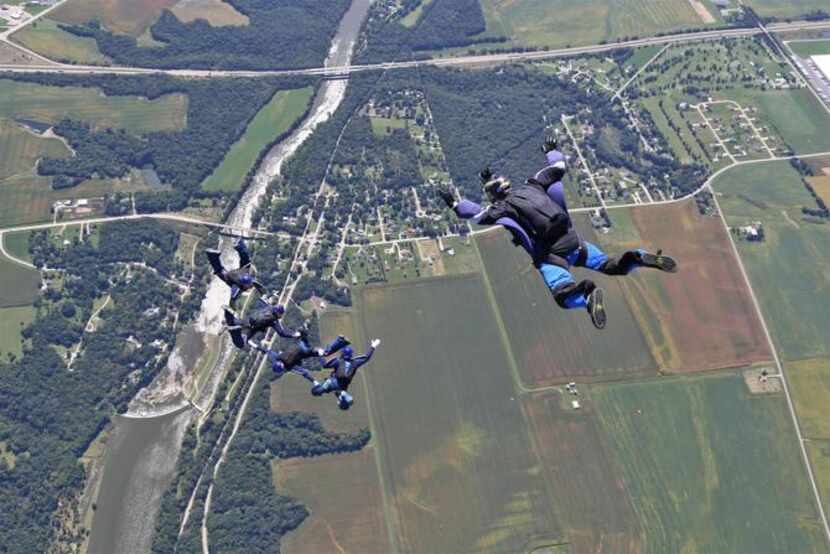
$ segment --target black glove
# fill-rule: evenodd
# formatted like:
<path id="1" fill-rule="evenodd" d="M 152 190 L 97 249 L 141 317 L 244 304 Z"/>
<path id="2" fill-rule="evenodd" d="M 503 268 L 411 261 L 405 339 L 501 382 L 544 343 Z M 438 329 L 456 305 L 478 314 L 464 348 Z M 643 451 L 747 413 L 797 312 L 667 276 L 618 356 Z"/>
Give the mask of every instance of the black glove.
<path id="1" fill-rule="evenodd" d="M 443 201 L 444 201 L 447 206 L 451 208 L 455 204 L 455 199 L 452 193 L 446 188 L 442 188 L 438 190 L 438 194 Z"/>
<path id="2" fill-rule="evenodd" d="M 480 177 L 481 181 L 482 184 L 486 184 L 488 182 L 493 179 L 493 174 L 490 168 L 489 167 L 485 167 L 480 173 Z"/>
<path id="3" fill-rule="evenodd" d="M 558 145 L 558 140 L 553 136 L 547 136 L 542 147 L 542 152 L 546 154 L 551 151 L 557 149 Z"/>

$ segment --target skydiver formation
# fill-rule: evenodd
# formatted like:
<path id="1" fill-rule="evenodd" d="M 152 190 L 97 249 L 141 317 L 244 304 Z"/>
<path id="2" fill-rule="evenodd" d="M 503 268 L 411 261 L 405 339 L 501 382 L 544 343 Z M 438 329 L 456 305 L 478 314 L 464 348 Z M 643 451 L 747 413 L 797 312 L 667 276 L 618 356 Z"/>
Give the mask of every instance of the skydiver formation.
<path id="1" fill-rule="evenodd" d="M 652 254 L 643 249 L 629 250 L 617 258 L 611 258 L 596 245 L 585 240 L 578 234 L 569 215 L 562 181 L 567 169 L 565 157 L 559 150 L 556 138 L 548 137 L 541 148 L 546 158 L 544 167 L 522 184 L 514 187 L 504 176 L 497 176 L 487 167 L 480 174 L 481 183 L 490 204 L 485 207 L 466 199 L 458 199 L 447 189 L 440 190 L 439 195 L 458 217 L 482 225 L 500 225 L 511 233 L 515 244 L 524 248 L 559 306 L 566 309 L 586 308 L 595 327 L 603 329 L 607 321 L 602 290 L 590 278 L 577 282 L 571 272 L 573 265 L 614 276 L 626 275 L 640 267 L 652 268 L 667 272 L 676 272 L 676 261 L 660 251 Z M 224 307 L 225 325 L 235 346 L 240 349 L 250 346 L 265 354 L 277 377 L 291 371 L 311 382 L 311 395 L 318 397 L 332 392 L 341 410 L 348 410 L 355 401 L 347 390 L 358 369 L 369 361 L 381 341 L 373 338 L 365 355 L 355 356 L 349 340 L 340 335 L 325 347 L 311 346 L 307 326 L 295 331 L 285 327 L 281 320 L 285 313 L 285 306 L 269 301 L 265 287 L 255 279 L 250 252 L 241 238 L 233 245 L 239 257 L 239 268 L 230 271 L 222 265 L 219 250 L 206 250 L 206 254 L 215 274 L 230 287 L 230 305 Z M 243 318 L 233 310 L 238 297 L 255 288 L 260 296 L 252 310 Z M 262 344 L 262 339 L 271 328 L 278 336 L 296 341 L 290 347 L 277 352 Z M 332 371 L 322 382 L 315 379 L 302 362 L 309 359 L 322 359 L 322 368 Z"/>
<path id="2" fill-rule="evenodd" d="M 355 399 L 348 393 L 348 388 L 358 368 L 367 363 L 380 343 L 380 339 L 373 339 L 366 354 L 355 357 L 349 340 L 340 335 L 325 347 L 312 347 L 307 326 L 295 331 L 287 328 L 282 321 L 286 307 L 268 301 L 266 288 L 255 280 L 249 252 L 243 240 L 239 239 L 234 246 L 240 258 L 240 268 L 230 271 L 223 267 L 220 259 L 221 253 L 217 250 L 206 250 L 205 252 L 216 275 L 231 288 L 230 306 L 224 306 L 225 328 L 230 334 L 234 345 L 241 350 L 250 346 L 265 354 L 277 378 L 290 371 L 308 380 L 312 384 L 311 395 L 316 396 L 333 393 L 341 410 L 349 410 Z M 240 295 L 254 288 L 262 297 L 257 300 L 255 306 L 244 318 L 239 316 L 233 308 Z M 326 358 L 340 352 L 340 356 L 322 362 L 322 368 L 332 370 L 329 376 L 322 383 L 314 378 L 311 373 L 303 364 L 304 360 Z M 263 345 L 262 340 L 272 328 L 280 338 L 296 339 L 295 343 L 284 350 L 277 352 Z"/>
<path id="3" fill-rule="evenodd" d="M 607 320 L 602 291 L 590 278 L 577 283 L 570 270 L 572 266 L 583 267 L 609 275 L 626 275 L 640 266 L 675 273 L 677 266 L 675 260 L 659 251 L 655 254 L 639 249 L 628 251 L 618 258 L 611 258 L 595 245 L 581 238 L 574 227 L 568 212 L 562 181 L 566 168 L 565 156 L 559 151 L 556 139 L 548 136 L 542 147 L 547 164 L 523 184 L 514 187 L 505 177 L 496 177 L 488 167 L 480 173 L 482 185 L 491 204 L 485 207 L 469 200 L 458 200 L 448 189 L 442 189 L 438 194 L 458 217 L 483 225 L 501 225 L 513 235 L 514 242 L 525 249 L 559 306 L 566 309 L 586 308 L 595 327 L 601 329 L 605 327 Z"/>

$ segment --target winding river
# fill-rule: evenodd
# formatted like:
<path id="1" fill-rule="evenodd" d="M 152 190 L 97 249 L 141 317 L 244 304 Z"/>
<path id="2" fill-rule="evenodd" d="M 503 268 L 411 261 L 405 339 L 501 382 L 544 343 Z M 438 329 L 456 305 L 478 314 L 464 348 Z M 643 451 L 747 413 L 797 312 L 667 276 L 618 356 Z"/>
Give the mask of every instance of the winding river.
<path id="1" fill-rule="evenodd" d="M 181 400 L 182 395 L 178 394 L 179 401 L 167 404 L 155 411 L 152 405 L 133 405 L 126 417 L 115 417 L 113 434 L 109 440 L 101 484 L 92 526 L 88 552 L 92 554 L 142 554 L 150 551 L 155 523 L 163 493 L 172 481 L 185 430 L 196 412 Z M 327 120 L 341 104 L 346 91 L 348 80 L 329 80 L 321 83 L 307 117 L 293 133 L 272 148 L 264 158 L 247 190 L 228 219 L 229 224 L 238 227 L 250 227 L 254 213 L 266 194 L 268 185 L 280 172 L 284 163 L 308 138 L 319 124 Z M 349 65 L 361 26 L 373 0 L 354 0 L 341 21 L 326 61 L 326 65 Z M 201 308 L 196 329 L 202 341 L 221 334 L 222 305 L 227 302 L 227 286 L 215 279 L 209 287 Z M 168 387 L 172 376 L 190 371 L 198 359 L 191 346 L 178 348 L 171 355 L 168 370 L 156 379 L 167 383 L 152 383 L 147 389 Z M 209 382 L 200 388 L 205 392 L 199 400 L 212 398 L 224 376 L 229 355 L 226 345 L 213 368 Z M 230 244 L 223 244 L 223 250 L 230 250 Z"/>

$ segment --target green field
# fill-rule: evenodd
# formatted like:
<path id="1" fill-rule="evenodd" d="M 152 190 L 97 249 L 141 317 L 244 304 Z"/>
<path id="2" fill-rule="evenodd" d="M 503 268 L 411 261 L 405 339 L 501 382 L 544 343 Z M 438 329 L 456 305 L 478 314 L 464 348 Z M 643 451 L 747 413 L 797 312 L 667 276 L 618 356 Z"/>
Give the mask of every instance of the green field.
<path id="1" fill-rule="evenodd" d="M 28 267 L 19 264 L 3 256 L 0 260 L 0 308 L 27 306 L 33 303 L 37 296 L 40 287 L 41 281 L 39 272 Z"/>
<path id="2" fill-rule="evenodd" d="M 382 137 L 389 133 L 394 129 L 405 129 L 407 126 L 407 120 L 403 119 L 393 118 L 370 117 L 373 134 L 377 137 Z"/>
<path id="3" fill-rule="evenodd" d="M 640 0 L 589 0 L 578 2 L 567 0 L 481 0 L 487 24 L 487 35 L 507 36 L 517 45 L 549 46 L 556 47 L 586 45 L 623 38 L 644 37 L 658 33 L 687 28 L 698 28 L 706 25 L 687 0 L 663 0 L 657 3 Z M 709 10 L 717 19 L 717 14 Z"/>
<path id="4" fill-rule="evenodd" d="M 830 359 L 824 358 L 818 358 L 788 363 L 785 368 L 789 379 L 803 433 L 806 438 L 813 439 L 830 440 L 830 420 L 826 412 L 827 402 L 830 397 Z"/>
<path id="5" fill-rule="evenodd" d="M 788 45 L 796 55 L 805 58 L 818 55 L 830 55 L 830 40 L 822 40 L 820 41 L 814 40 L 808 41 L 797 41 L 789 42 Z"/>
<path id="6" fill-rule="evenodd" d="M 622 467 L 625 485 L 643 532 L 643 552 L 661 554 L 669 552 L 698 553 L 823 553 L 828 551 L 817 516 L 783 394 L 750 396 L 741 375 L 723 374 L 704 377 L 667 379 L 649 383 L 594 387 L 589 394 L 598 413 L 602 429 Z"/>
<path id="7" fill-rule="evenodd" d="M 181 130 L 187 126 L 187 96 L 182 94 L 169 94 L 154 100 L 133 96 L 106 96 L 94 88 L 46 86 L 0 79 L 0 117 L 10 118 L 29 119 L 45 123 L 56 123 L 66 118 L 82 120 L 98 128 L 122 128 L 136 132 L 166 131 Z"/>
<path id="8" fill-rule="evenodd" d="M 830 135 L 827 131 L 830 127 L 830 114 L 809 90 L 805 89 L 777 91 L 760 93 L 756 96 L 757 100 L 750 105 L 757 105 L 762 114 L 762 119 L 772 124 L 785 141 L 793 148 L 796 153 L 803 155 L 830 151 Z"/>
<path id="9" fill-rule="evenodd" d="M 589 277 L 605 288 L 605 301 L 609 319 L 608 327 L 601 331 L 594 329 L 585 310 L 564 310 L 556 304 L 537 270 L 533 268 L 525 251 L 513 246 L 506 233 L 497 232 L 478 235 L 476 239 L 503 324 L 518 363 L 523 383 L 528 387 L 567 382 L 571 380 L 618 380 L 634 376 L 655 375 L 658 366 L 650 353 L 648 345 L 626 301 L 618 279 L 580 269 L 574 271 L 576 280 Z M 586 240 L 593 240 L 593 233 L 587 233 Z"/>
<path id="10" fill-rule="evenodd" d="M 712 185 L 721 194 L 720 203 L 729 224 L 733 226 L 760 220 L 764 227 L 765 241 L 760 243 L 738 242 L 740 252 L 779 350 L 786 360 L 797 360 L 830 355 L 830 294 L 830 250 L 826 247 L 830 240 L 830 226 L 807 222 L 801 218 L 801 207 L 815 207 L 815 203 L 801 182 L 799 174 L 786 162 L 771 162 L 736 168 L 721 175 Z"/>
<path id="11" fill-rule="evenodd" d="M 746 0 L 744 3 L 754 8 L 761 17 L 794 18 L 818 10 L 823 10 L 827 11 L 828 5 L 826 0 Z"/>
<path id="12" fill-rule="evenodd" d="M 29 241 L 31 233 L 29 232 L 19 232 L 15 233 L 6 233 L 2 235 L 2 239 L 4 242 L 4 247 L 8 253 L 18 259 L 31 263 L 32 259 L 29 250 Z"/>
<path id="13" fill-rule="evenodd" d="M 44 17 L 34 23 L 13 34 L 13 41 L 52 60 L 67 63 L 95 65 L 109 65 L 110 59 L 102 54 L 93 38 L 77 36 L 61 29 L 55 20 Z"/>
<path id="14" fill-rule="evenodd" d="M 90 180 L 68 189 L 52 190 L 51 179 L 46 177 L 13 177 L 0 181 L 0 226 L 10 226 L 47 221 L 51 221 L 53 216 L 51 211 L 54 201 L 68 199 L 101 197 L 112 192 L 128 192 L 148 190 L 148 186 L 141 177 L 140 172 L 134 170 L 122 180 Z"/>
<path id="15" fill-rule="evenodd" d="M 218 168 L 201 184 L 204 191 L 224 191 L 233 192 L 241 189 L 247 174 L 253 167 L 261 152 L 278 137 L 285 133 L 306 110 L 315 91 L 310 87 L 300 89 L 277 92 L 267 105 L 262 108 L 249 124 L 244 134 L 231 148 Z"/>
<path id="16" fill-rule="evenodd" d="M 20 306 L 18 307 L 6 307 L 0 308 L 0 354 L 5 360 L 6 354 L 12 354 L 16 356 L 20 356 L 22 351 L 21 334 L 22 326 L 27 325 L 33 321 L 35 316 L 35 309 L 31 306 Z"/>
<path id="17" fill-rule="evenodd" d="M 512 378 L 511 364 L 480 275 L 420 280 L 409 284 L 364 287 L 355 293 L 365 337 L 378 336 L 384 341 L 365 373 L 370 397 L 364 399 L 364 389 L 356 388 L 357 402 L 369 402 L 373 425 L 373 440 L 379 449 L 389 513 L 400 551 L 426 553 L 480 552 L 503 553 L 523 552 L 527 544 L 558 542 L 561 532 L 538 460 L 534 454 Z"/>
<path id="18" fill-rule="evenodd" d="M 35 165 L 38 159 L 45 157 L 60 158 L 67 157 L 71 154 L 68 148 L 59 138 L 44 138 L 9 120 L 0 119 L 0 185 L 6 179 L 18 175 L 34 176 L 35 172 Z"/>

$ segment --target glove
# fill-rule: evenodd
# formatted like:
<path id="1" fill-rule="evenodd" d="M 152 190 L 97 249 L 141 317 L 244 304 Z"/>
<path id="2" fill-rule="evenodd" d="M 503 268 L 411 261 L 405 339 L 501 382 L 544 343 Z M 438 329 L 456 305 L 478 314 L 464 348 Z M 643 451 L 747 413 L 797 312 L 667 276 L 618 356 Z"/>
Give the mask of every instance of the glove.
<path id="1" fill-rule="evenodd" d="M 370 344 L 372 348 L 376 348 L 381 344 L 381 340 L 379 339 L 373 339 Z"/>
<path id="2" fill-rule="evenodd" d="M 325 350 L 322 348 L 317 348 L 315 352 L 316 352 L 317 356 L 322 357 L 325 355 Z"/>
<path id="3" fill-rule="evenodd" d="M 442 188 L 438 190 L 438 194 L 443 201 L 444 201 L 447 206 L 451 208 L 455 203 L 455 199 L 451 192 L 446 188 Z"/>
<path id="4" fill-rule="evenodd" d="M 302 333 L 300 331 L 296 331 L 292 336 L 294 337 L 292 338 L 300 338 L 302 337 Z"/>
<path id="5" fill-rule="evenodd" d="M 547 136 L 542 147 L 542 152 L 546 154 L 551 151 L 557 149 L 558 145 L 558 140 L 553 136 Z"/>
<path id="6" fill-rule="evenodd" d="M 493 173 L 489 167 L 485 167 L 479 174 L 481 181 L 482 184 L 486 184 L 487 182 L 491 181 L 493 177 Z"/>

